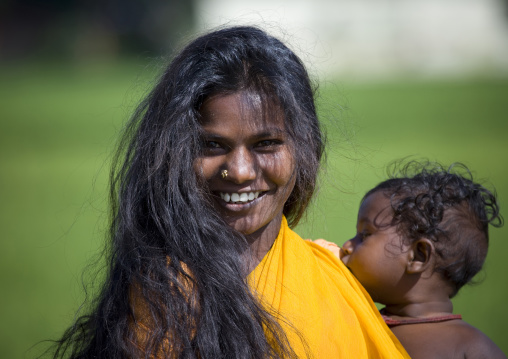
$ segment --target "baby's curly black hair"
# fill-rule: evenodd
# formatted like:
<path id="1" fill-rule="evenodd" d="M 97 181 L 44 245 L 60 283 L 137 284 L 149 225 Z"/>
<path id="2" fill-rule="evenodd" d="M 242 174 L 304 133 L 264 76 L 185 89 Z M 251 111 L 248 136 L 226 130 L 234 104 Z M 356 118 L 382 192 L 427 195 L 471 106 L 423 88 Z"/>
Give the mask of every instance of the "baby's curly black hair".
<path id="1" fill-rule="evenodd" d="M 489 237 L 488 224 L 498 227 L 503 226 L 503 218 L 500 213 L 495 191 L 491 191 L 480 184 L 473 182 L 472 175 L 468 168 L 460 163 L 455 163 L 446 168 L 438 163 L 411 161 L 406 163 L 396 162 L 391 165 L 388 170 L 389 179 L 380 183 L 366 194 L 364 198 L 375 192 L 381 191 L 389 197 L 394 214 L 391 225 L 395 225 L 403 240 L 409 244 L 421 238 L 427 238 L 434 242 L 437 261 L 434 270 L 442 275 L 452 287 L 452 297 L 482 269 L 487 253 Z"/>

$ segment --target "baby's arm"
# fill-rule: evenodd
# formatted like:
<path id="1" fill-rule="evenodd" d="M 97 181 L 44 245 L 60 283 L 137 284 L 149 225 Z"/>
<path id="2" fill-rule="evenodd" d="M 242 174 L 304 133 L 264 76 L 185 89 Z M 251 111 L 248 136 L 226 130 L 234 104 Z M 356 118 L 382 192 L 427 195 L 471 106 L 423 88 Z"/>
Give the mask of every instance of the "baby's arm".
<path id="1" fill-rule="evenodd" d="M 336 256 L 340 259 L 342 258 L 343 254 L 340 247 L 336 244 L 332 242 L 327 241 L 323 239 L 317 239 L 313 241 L 313 242 L 324 248 L 329 250 Z"/>

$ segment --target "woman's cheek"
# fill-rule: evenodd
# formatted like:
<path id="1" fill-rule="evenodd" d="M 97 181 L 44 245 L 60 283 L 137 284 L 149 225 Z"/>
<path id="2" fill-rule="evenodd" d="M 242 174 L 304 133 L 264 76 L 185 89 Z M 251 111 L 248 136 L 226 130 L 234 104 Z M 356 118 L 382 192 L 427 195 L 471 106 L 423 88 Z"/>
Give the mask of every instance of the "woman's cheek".
<path id="1" fill-rule="evenodd" d="M 265 172 L 272 181 L 278 185 L 288 185 L 292 188 L 294 184 L 296 177 L 295 168 L 296 170 L 295 161 L 291 153 L 287 148 L 277 153 L 265 156 L 259 159 L 261 166 Z"/>
<path id="2" fill-rule="evenodd" d="M 193 166 L 195 172 L 200 179 L 207 180 L 211 178 L 217 171 L 217 166 L 215 165 L 213 160 L 201 157 L 199 157 L 194 161 Z"/>

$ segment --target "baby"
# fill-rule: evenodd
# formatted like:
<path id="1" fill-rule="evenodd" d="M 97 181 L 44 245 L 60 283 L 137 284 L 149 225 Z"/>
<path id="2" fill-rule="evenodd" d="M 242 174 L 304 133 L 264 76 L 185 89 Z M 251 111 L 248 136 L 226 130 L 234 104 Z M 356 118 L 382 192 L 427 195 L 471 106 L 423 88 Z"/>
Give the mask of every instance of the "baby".
<path id="1" fill-rule="evenodd" d="M 463 321 L 460 315 L 454 314 L 451 299 L 482 267 L 488 250 L 488 225 L 501 226 L 503 221 L 494 194 L 482 186 L 472 181 L 469 171 L 462 165 L 456 165 L 445 171 L 441 166 L 420 165 L 412 161 L 403 168 L 401 177 L 389 179 L 379 184 L 365 195 L 361 203 L 358 215 L 356 236 L 346 242 L 340 250 L 321 240 L 316 242 L 335 252 L 366 289 L 374 301 L 385 305 L 381 312 L 387 324 L 413 358 L 507 358 L 502 352 L 484 333 Z"/>

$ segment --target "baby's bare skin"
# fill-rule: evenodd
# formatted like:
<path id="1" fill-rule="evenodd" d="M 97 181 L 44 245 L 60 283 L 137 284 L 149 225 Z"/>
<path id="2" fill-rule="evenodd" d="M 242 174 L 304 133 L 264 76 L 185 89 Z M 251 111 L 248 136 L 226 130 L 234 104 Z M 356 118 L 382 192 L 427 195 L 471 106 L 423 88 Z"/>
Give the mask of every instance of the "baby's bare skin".
<path id="1" fill-rule="evenodd" d="M 391 224 L 392 214 L 389 200 L 380 192 L 374 192 L 365 198 L 361 205 L 358 217 L 357 236 L 346 242 L 341 249 L 336 245 L 321 239 L 314 242 L 335 254 L 351 271 L 368 292 L 374 301 L 384 305 L 383 314 L 395 320 L 402 321 L 410 319 L 424 319 L 448 317 L 454 313 L 451 298 L 454 294 L 452 286 L 436 271 L 436 249 L 433 241 L 426 238 L 421 238 L 408 244 L 401 239 L 399 234 Z M 492 340 L 479 330 L 460 319 L 454 319 L 439 322 L 403 324 L 390 327 L 392 331 L 413 359 L 443 358 L 478 359 L 507 359 L 503 353 Z"/>
<path id="2" fill-rule="evenodd" d="M 506 357 L 500 349 L 482 332 L 460 319 L 456 319 L 448 321 L 436 323 L 429 323 L 402 325 L 391 328 L 393 332 L 401 342 L 409 354 L 414 359 L 426 359 L 430 358 L 437 359 L 469 358 L 480 359 L 505 359 Z"/>
<path id="3" fill-rule="evenodd" d="M 413 359 L 507 359 L 505 355 L 493 341 L 482 332 L 461 319 L 454 319 L 442 322 L 401 325 L 390 328 Z M 448 298 L 441 298 L 430 305 L 422 304 L 396 305 L 391 307 L 401 315 L 390 315 L 390 318 L 401 320 L 423 316 L 426 310 L 429 317 L 443 316 L 452 314 L 452 304 Z M 336 244 L 319 238 L 315 243 L 331 251 L 340 259 L 345 255 Z M 445 312 L 430 314 L 438 308 L 447 310 Z M 433 343 L 429 345 L 421 343 Z"/>
<path id="4" fill-rule="evenodd" d="M 464 177 L 452 171 L 453 166 L 446 170 L 439 166 L 422 167 L 408 175 L 402 171 L 401 177 L 394 177 L 382 182 L 368 192 L 362 200 L 358 213 L 355 236 L 343 244 L 342 249 L 321 239 L 314 242 L 335 254 L 354 275 L 369 294 L 373 301 L 385 305 L 381 312 L 387 324 L 413 359 L 441 358 L 474 359 L 507 359 L 500 348 L 482 332 L 453 314 L 453 305 L 451 299 L 464 284 L 469 282 L 480 269 L 484 262 L 488 246 L 488 223 L 498 227 L 502 222 L 495 195 L 479 184 L 472 182 L 469 170 Z"/>

